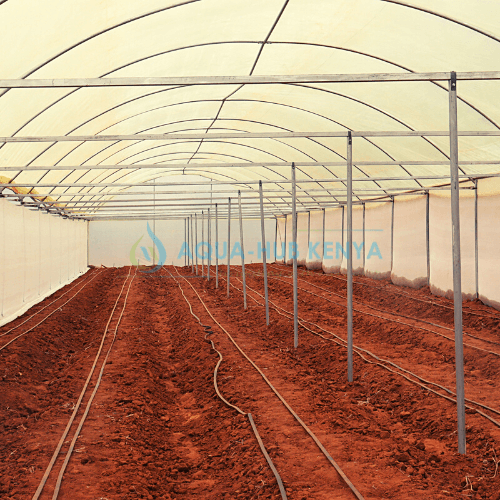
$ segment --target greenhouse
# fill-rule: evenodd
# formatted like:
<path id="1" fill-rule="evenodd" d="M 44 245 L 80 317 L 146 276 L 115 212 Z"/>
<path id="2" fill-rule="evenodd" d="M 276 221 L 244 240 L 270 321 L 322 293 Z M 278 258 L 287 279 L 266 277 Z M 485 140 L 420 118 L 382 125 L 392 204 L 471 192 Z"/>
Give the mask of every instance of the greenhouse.
<path id="1" fill-rule="evenodd" d="M 500 4 L 492 0 L 310 0 L 204 0 L 131 2 L 0 0 L 0 215 L 0 424 L 0 497 L 4 499 L 320 499 L 500 499 L 500 68 Z"/>

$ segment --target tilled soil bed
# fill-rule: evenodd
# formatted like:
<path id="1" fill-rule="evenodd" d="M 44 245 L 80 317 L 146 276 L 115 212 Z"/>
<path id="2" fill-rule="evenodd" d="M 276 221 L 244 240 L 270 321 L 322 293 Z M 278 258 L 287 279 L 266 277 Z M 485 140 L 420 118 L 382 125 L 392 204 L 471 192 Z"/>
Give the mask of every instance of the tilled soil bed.
<path id="1" fill-rule="evenodd" d="M 293 323 L 285 311 L 293 311 L 290 267 L 269 265 L 270 326 L 265 324 L 262 265 L 247 266 L 247 311 L 243 307 L 241 269 L 233 269 L 231 295 L 226 297 L 225 266 L 220 266 L 219 289 L 214 281 L 194 276 L 189 268 L 166 267 L 156 274 L 135 273 L 121 321 L 100 382 L 62 481 L 59 499 L 260 499 L 281 498 L 278 485 L 254 435 L 246 414 L 250 413 L 290 499 L 351 499 L 355 496 L 311 438 L 271 389 L 270 383 L 317 438 L 365 499 L 500 499 L 500 428 L 472 408 L 467 411 L 467 456 L 457 454 L 456 411 L 454 403 L 438 395 L 453 396 L 430 385 L 439 395 L 415 383 L 419 379 L 395 369 L 388 361 L 424 379 L 454 390 L 454 352 L 451 301 L 432 296 L 427 288 L 417 291 L 393 286 L 390 282 L 358 277 L 354 289 L 354 344 L 382 359 L 354 353 L 354 383 L 347 383 L 347 354 L 340 339 L 346 339 L 345 284 L 342 278 L 299 270 L 299 316 L 314 333 L 299 326 L 299 347 L 293 349 Z M 101 338 L 130 269 L 94 269 L 79 279 L 82 284 L 93 278 L 68 304 L 57 310 L 79 287 L 0 339 L 0 347 L 54 311 L 42 324 L 0 351 L 2 367 L 0 383 L 0 499 L 32 499 L 75 406 L 101 342 Z M 500 313 L 476 302 L 464 303 L 466 398 L 500 411 Z M 52 498 L 57 473 L 71 439 L 70 433 L 40 498 Z M 1 336 L 64 293 L 73 283 L 31 309 L 22 317 L 0 329 Z M 209 339 L 222 356 L 217 375 L 218 390 L 232 407 L 216 396 L 213 373 L 220 358 Z M 490 418 L 500 422 L 500 415 L 484 410 Z M 124 303 L 118 302 L 116 315 Z"/>

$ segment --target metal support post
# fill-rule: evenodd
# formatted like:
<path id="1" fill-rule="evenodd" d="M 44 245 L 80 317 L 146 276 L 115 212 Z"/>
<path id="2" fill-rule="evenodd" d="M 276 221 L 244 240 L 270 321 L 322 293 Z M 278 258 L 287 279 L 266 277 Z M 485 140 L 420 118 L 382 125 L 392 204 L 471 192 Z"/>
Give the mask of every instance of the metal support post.
<path id="1" fill-rule="evenodd" d="M 428 190 L 426 193 L 426 245 L 427 267 L 427 283 L 430 287 L 430 195 Z"/>
<path id="2" fill-rule="evenodd" d="M 264 284 L 265 298 L 266 320 L 266 325 L 269 325 L 269 312 L 268 289 L 267 264 L 267 252 L 265 232 L 264 214 L 263 207 L 263 190 L 262 183 L 260 180 L 259 185 L 260 202 L 261 220 L 261 238 L 262 250 L 263 264 Z"/>
<path id="3" fill-rule="evenodd" d="M 243 225 L 242 212 L 241 193 L 240 189 L 238 192 L 239 212 L 240 233 L 241 255 L 242 276 L 243 286 L 243 290 L 244 308 L 246 311 L 247 307 L 246 284 L 245 268 L 244 253 L 244 248 Z"/>
<path id="4" fill-rule="evenodd" d="M 217 206 L 219 205 L 215 204 L 215 246 L 216 274 L 216 288 L 218 288 L 218 210 Z"/>
<path id="5" fill-rule="evenodd" d="M 310 249 L 309 251 L 310 245 L 310 226 L 311 212 L 307 210 L 307 236 L 306 253 L 304 261 L 305 263 L 306 270 L 308 269 L 307 266 L 307 260 L 309 255 Z"/>
<path id="6" fill-rule="evenodd" d="M 363 274 L 367 275 L 366 274 L 365 270 L 366 258 L 366 205 L 367 204 L 363 203 L 363 220 L 362 235 L 363 261 Z"/>
<path id="7" fill-rule="evenodd" d="M 283 262 L 285 266 L 287 263 L 286 254 L 287 256 L 287 215 L 285 215 L 284 232 L 284 241 L 285 245 L 283 255 Z"/>
<path id="8" fill-rule="evenodd" d="M 209 282 L 210 278 L 210 274 L 211 256 L 211 233 L 210 235 L 211 228 L 210 221 L 211 223 L 210 214 L 210 208 L 208 209 L 207 218 L 207 227 L 208 239 L 207 237 L 208 242 L 207 271 L 207 279 Z"/>
<path id="9" fill-rule="evenodd" d="M 206 276 L 205 275 L 204 270 L 204 251 L 205 247 L 204 234 L 204 211 L 202 211 L 201 228 L 201 259 L 202 277 Z"/>
<path id="10" fill-rule="evenodd" d="M 227 296 L 229 299 L 230 293 L 230 258 L 231 253 L 230 242 L 231 241 L 230 237 L 231 215 L 231 198 L 229 198 L 228 201 L 228 227 L 227 256 Z"/>
<path id="11" fill-rule="evenodd" d="M 344 248 L 346 243 L 346 219 L 345 221 L 346 215 L 346 206 L 344 205 L 342 205 L 342 233 L 341 242 L 342 248 Z"/>
<path id="12" fill-rule="evenodd" d="M 353 383 L 353 288 L 352 265 L 352 137 L 350 131 L 348 135 L 347 146 L 347 227 L 347 313 L 347 320 L 348 362 L 348 381 Z"/>
<path id="13" fill-rule="evenodd" d="M 195 212 L 195 246 L 196 266 L 196 275 L 198 275 L 198 238 L 197 219 L 197 215 Z"/>
<path id="14" fill-rule="evenodd" d="M 194 248 L 194 239 L 193 222 L 193 218 L 191 214 L 190 218 L 191 230 L 191 249 L 192 247 L 191 261 L 192 273 L 196 272 L 195 271 L 194 264 L 195 259 Z"/>
<path id="15" fill-rule="evenodd" d="M 475 298 L 478 299 L 479 297 L 479 269 L 478 262 L 479 264 L 478 241 L 479 236 L 478 227 L 478 181 L 476 178 L 475 183 Z"/>
<path id="16" fill-rule="evenodd" d="M 186 254 L 185 258 L 184 259 L 184 265 L 189 268 L 189 243 L 185 243 L 189 241 L 189 219 L 187 216 L 184 220 L 184 246 Z"/>
<path id="17" fill-rule="evenodd" d="M 324 252 L 325 244 L 325 235 L 326 215 L 326 211 L 323 207 L 323 212 L 322 231 L 322 259 L 321 268 L 323 269 Z"/>
<path id="18" fill-rule="evenodd" d="M 296 177 L 295 164 L 292 163 L 291 173 L 292 179 L 292 242 L 293 274 L 293 295 L 294 317 L 294 348 L 298 348 L 298 299 L 297 276 L 297 222 L 296 199 Z"/>
<path id="19" fill-rule="evenodd" d="M 392 198 L 392 202 L 391 221 L 391 273 L 393 269 L 394 257 L 394 230 L 395 204 L 395 200 L 393 196 Z"/>
<path id="20" fill-rule="evenodd" d="M 276 215 L 275 217 L 275 230 L 274 249 L 274 261 L 276 264 L 277 260 L 276 256 L 277 252 L 277 244 L 278 226 L 278 221 Z"/>
<path id="21" fill-rule="evenodd" d="M 456 378 L 458 450 L 460 454 L 466 454 L 465 415 L 464 374 L 463 341 L 462 318 L 461 262 L 460 242 L 459 184 L 458 161 L 457 89 L 456 73 L 452 71 L 449 83 L 449 112 L 450 134 L 450 169 L 452 228 L 453 269 L 454 303 L 455 349 Z"/>
<path id="22" fill-rule="evenodd" d="M 153 231 L 156 237 L 156 178 L 154 179 L 153 180 Z M 156 266 L 155 261 L 156 245 L 153 245 L 152 258 L 152 264 L 154 268 Z"/>

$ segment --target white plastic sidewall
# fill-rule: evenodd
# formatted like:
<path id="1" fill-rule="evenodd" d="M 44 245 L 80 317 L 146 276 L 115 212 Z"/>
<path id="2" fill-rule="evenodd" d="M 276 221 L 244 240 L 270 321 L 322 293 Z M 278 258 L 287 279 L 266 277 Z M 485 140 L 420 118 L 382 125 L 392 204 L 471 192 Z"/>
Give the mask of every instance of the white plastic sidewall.
<path id="1" fill-rule="evenodd" d="M 431 292 L 437 295 L 453 298 L 453 271 L 452 248 L 451 203 L 450 193 L 430 194 L 429 205 L 429 237 L 430 259 L 430 284 Z M 475 277 L 475 206 L 474 193 L 460 191 L 460 249 L 461 257 L 462 295 L 464 299 L 474 299 L 476 290 Z"/>
<path id="2" fill-rule="evenodd" d="M 500 226 L 498 222 L 500 219 L 500 196 L 491 194 L 492 190 L 498 192 L 500 189 L 500 179 L 478 180 L 478 187 L 478 285 L 479 299 L 485 303 L 500 310 Z"/>
<path id="3" fill-rule="evenodd" d="M 427 257 L 426 234 L 426 196 L 417 196 L 413 199 L 406 198 L 402 200 L 395 199 L 394 216 L 393 261 L 391 279 L 394 284 L 418 288 L 427 285 Z"/>
<path id="4" fill-rule="evenodd" d="M 358 205 L 353 207 L 352 212 L 352 263 L 353 275 L 360 275 L 364 274 L 364 248 L 363 213 L 364 211 L 363 206 Z M 343 274 L 347 274 L 347 210 L 344 210 L 344 252 L 337 252 L 342 255 L 341 272 Z"/>
<path id="5" fill-rule="evenodd" d="M 305 267 L 306 263 L 308 244 L 309 215 L 310 213 L 297 213 L 297 247 L 298 251 L 297 256 L 297 264 Z"/>
<path id="6" fill-rule="evenodd" d="M 79 230 L 80 226 L 85 228 L 87 224 L 77 221 L 65 221 L 60 218 L 38 212 L 31 211 L 24 207 L 18 206 L 0 198 L 0 325 L 10 322 L 34 305 L 61 287 L 71 282 L 71 278 L 87 271 L 86 258 L 87 232 Z M 62 280 L 61 267 L 64 274 Z M 85 248 L 85 254 L 80 250 Z M 64 237 L 68 243 L 63 242 Z M 85 261 L 81 259 L 85 255 Z"/>
<path id="7" fill-rule="evenodd" d="M 323 229 L 324 213 L 322 209 L 321 211 L 311 211 L 310 214 L 309 246 L 307 251 L 306 266 L 308 269 L 315 270 L 322 268 L 323 252 Z"/>
<path id="8" fill-rule="evenodd" d="M 322 268 L 325 273 L 336 273 L 340 271 L 342 260 L 342 250 L 339 251 L 338 245 L 342 246 L 342 208 L 337 208 L 335 209 L 325 209 L 325 221 L 324 244 L 322 255 Z"/>
<path id="9" fill-rule="evenodd" d="M 390 278 L 392 265 L 391 248 L 392 202 L 382 204 L 376 203 L 366 204 L 365 213 L 365 275 L 369 277 L 379 279 Z"/>
<path id="10" fill-rule="evenodd" d="M 281 218 L 277 218 L 276 244 L 275 254 L 276 256 L 276 262 L 284 263 L 285 259 L 285 218 L 283 217 Z"/>

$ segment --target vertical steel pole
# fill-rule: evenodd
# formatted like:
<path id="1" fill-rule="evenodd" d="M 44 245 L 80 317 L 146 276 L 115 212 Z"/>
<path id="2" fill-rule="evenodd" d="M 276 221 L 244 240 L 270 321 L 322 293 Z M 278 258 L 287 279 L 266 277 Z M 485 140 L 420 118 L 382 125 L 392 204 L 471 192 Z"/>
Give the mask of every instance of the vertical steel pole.
<path id="1" fill-rule="evenodd" d="M 345 242 L 346 238 L 345 236 L 346 230 L 345 226 L 346 222 L 345 220 L 346 214 L 346 209 L 345 205 L 342 205 L 342 231 L 341 244 L 343 249 L 345 246 Z"/>
<path id="2" fill-rule="evenodd" d="M 322 234 L 322 259 L 321 268 L 323 269 L 324 252 L 325 244 L 325 237 L 326 217 L 326 211 L 323 207 L 323 215 Z"/>
<path id="3" fill-rule="evenodd" d="M 286 266 L 287 263 L 287 258 L 286 260 L 287 250 L 287 215 L 285 215 L 284 234 L 284 241 L 285 245 L 284 249 L 283 262 Z"/>
<path id="4" fill-rule="evenodd" d="M 449 112 L 450 134 L 450 170 L 451 192 L 452 232 L 453 262 L 454 308 L 455 340 L 456 388 L 457 399 L 458 449 L 460 454 L 466 454 L 465 415 L 463 342 L 462 319 L 461 261 L 460 244 L 459 186 L 458 159 L 457 90 L 456 73 L 452 71 L 449 83 Z"/>
<path id="5" fill-rule="evenodd" d="M 274 249 L 274 261 L 276 264 L 277 243 L 278 225 L 278 221 L 276 215 L 275 218 L 275 230 Z"/>
<path id="6" fill-rule="evenodd" d="M 259 181 L 260 206 L 261 226 L 261 238 L 262 250 L 263 262 L 264 284 L 265 298 L 266 320 L 266 325 L 269 325 L 269 313 L 268 290 L 267 263 L 267 253 L 265 231 L 264 215 L 263 204 L 263 192 L 262 181 Z"/>
<path id="7" fill-rule="evenodd" d="M 208 239 L 207 237 L 208 242 L 207 271 L 207 279 L 209 282 L 210 278 L 210 274 L 211 256 L 211 236 L 210 232 L 211 230 L 210 221 L 211 223 L 210 214 L 210 208 L 208 209 L 207 220 L 207 227 Z"/>
<path id="8" fill-rule="evenodd" d="M 427 263 L 427 283 L 430 287 L 430 195 L 428 190 L 426 193 L 426 241 Z"/>
<path id="9" fill-rule="evenodd" d="M 197 215 L 195 212 L 195 246 L 196 266 L 196 275 L 198 275 L 198 236 L 197 219 Z"/>
<path id="10" fill-rule="evenodd" d="M 191 244 L 192 252 L 191 259 L 192 273 L 196 272 L 195 271 L 194 265 L 195 260 L 194 245 L 194 239 L 193 222 L 193 218 L 191 214 L 190 218 L 191 224 Z"/>
<path id="11" fill-rule="evenodd" d="M 363 274 L 367 274 L 365 272 L 365 265 L 366 261 L 365 258 L 366 254 L 365 250 L 366 246 L 365 229 L 366 223 L 366 205 L 367 204 L 363 203 L 363 222 L 362 235 L 363 241 L 362 239 L 363 257 Z"/>
<path id="12" fill-rule="evenodd" d="M 187 220 L 185 217 L 184 222 L 184 244 L 185 244 L 187 237 Z M 184 259 L 184 265 L 186 268 L 187 264 L 187 252 L 185 252 Z"/>
<path id="13" fill-rule="evenodd" d="M 475 298 L 478 299 L 479 297 L 479 280 L 478 282 L 479 275 L 478 270 L 479 272 L 478 265 L 479 260 L 478 247 L 478 239 L 479 235 L 478 228 L 478 181 L 476 178 L 475 183 L 475 286 Z"/>
<path id="14" fill-rule="evenodd" d="M 292 243 L 293 252 L 292 254 L 293 262 L 293 296 L 294 318 L 294 348 L 298 348 L 298 299 L 297 276 L 297 222 L 296 199 L 296 177 L 295 164 L 292 163 L 291 173 L 292 179 Z"/>
<path id="15" fill-rule="evenodd" d="M 153 211 L 154 215 L 153 216 L 153 232 L 156 237 L 156 179 L 157 178 L 153 179 L 153 206 L 154 204 Z M 156 245 L 154 244 L 153 243 L 152 260 L 153 267 L 155 267 L 155 259 Z"/>
<path id="16" fill-rule="evenodd" d="M 204 251 L 205 247 L 204 236 L 204 211 L 202 211 L 201 228 L 201 247 L 202 251 L 201 256 L 201 262 L 202 276 L 203 278 L 205 274 L 204 271 Z"/>
<path id="17" fill-rule="evenodd" d="M 348 357 L 348 381 L 353 383 L 353 289 L 352 266 L 352 136 L 350 131 L 348 132 L 347 155 L 347 242 L 347 325 Z"/>
<path id="18" fill-rule="evenodd" d="M 244 253 L 244 245 L 243 228 L 242 211 L 241 192 L 239 189 L 238 193 L 239 211 L 240 234 L 241 254 L 242 277 L 243 285 L 243 290 L 244 308 L 246 311 L 247 307 L 246 284 L 245 268 Z"/>
<path id="19" fill-rule="evenodd" d="M 392 198 L 392 203 L 391 224 L 391 273 L 393 269 L 394 257 L 394 226 L 395 206 L 395 201 L 394 197 L 390 197 Z"/>
<path id="20" fill-rule="evenodd" d="M 231 249 L 230 244 L 231 238 L 230 240 L 231 222 L 231 198 L 229 198 L 228 201 L 228 227 L 227 256 L 227 296 L 229 299 L 230 293 L 230 263 Z"/>
<path id="21" fill-rule="evenodd" d="M 218 206 L 219 205 L 215 204 L 215 249 L 216 269 L 216 288 L 218 288 Z"/>
<path id="22" fill-rule="evenodd" d="M 306 264 L 306 269 L 307 267 L 307 260 L 309 256 L 310 250 L 310 235 L 311 215 L 311 211 L 309 211 L 308 214 L 308 226 L 307 245 Z"/>

